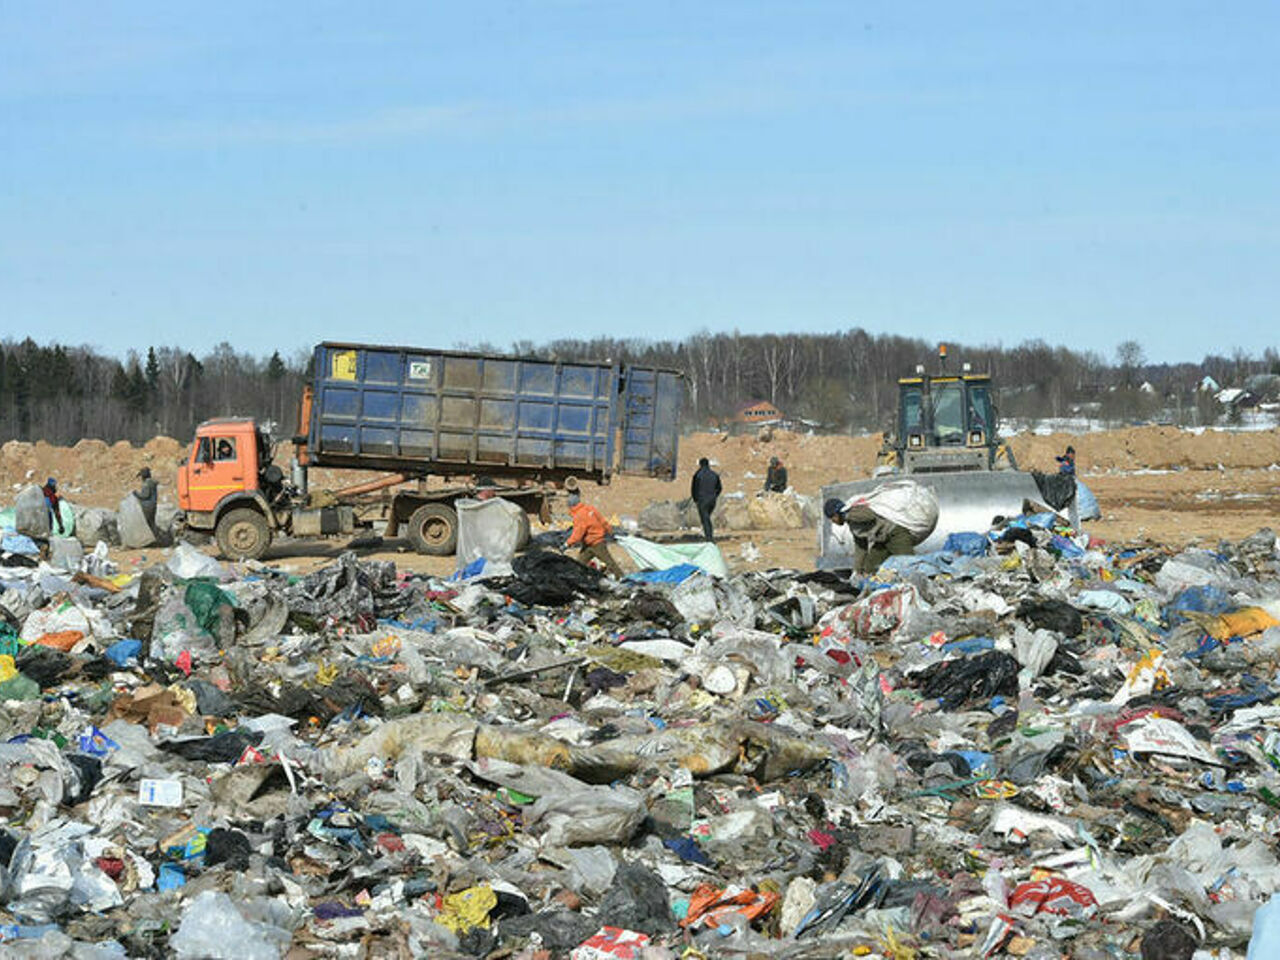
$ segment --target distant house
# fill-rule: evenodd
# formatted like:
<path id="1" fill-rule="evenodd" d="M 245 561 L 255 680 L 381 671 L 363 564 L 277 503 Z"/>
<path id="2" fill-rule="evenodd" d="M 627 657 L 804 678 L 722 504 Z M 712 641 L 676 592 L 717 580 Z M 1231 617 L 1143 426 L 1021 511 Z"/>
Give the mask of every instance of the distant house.
<path id="1" fill-rule="evenodd" d="M 758 401 L 742 408 L 737 412 L 734 419 L 737 423 L 756 424 L 778 421 L 784 419 L 784 415 L 776 406 L 766 401 Z"/>
<path id="2" fill-rule="evenodd" d="M 1213 377 L 1206 375 L 1201 381 L 1198 389 L 1203 392 L 1218 393 L 1221 388 L 1219 384 Z"/>
<path id="3" fill-rule="evenodd" d="M 1220 391 L 1215 395 L 1218 402 L 1228 408 L 1248 409 L 1257 406 L 1258 398 L 1249 390 L 1241 388 L 1227 388 Z"/>

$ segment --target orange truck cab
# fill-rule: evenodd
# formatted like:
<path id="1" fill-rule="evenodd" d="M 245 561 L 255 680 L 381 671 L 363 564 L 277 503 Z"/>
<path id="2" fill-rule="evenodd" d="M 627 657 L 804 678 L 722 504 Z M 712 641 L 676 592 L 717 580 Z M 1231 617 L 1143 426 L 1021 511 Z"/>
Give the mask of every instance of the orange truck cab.
<path id="1" fill-rule="evenodd" d="M 251 418 L 212 419 L 199 425 L 192 445 L 178 472 L 177 481 L 179 506 L 187 526 L 195 530 L 214 531 L 223 553 L 230 556 L 260 556 L 271 541 L 273 529 L 279 525 L 272 504 L 283 488 L 284 472 L 272 463 L 270 439 Z"/>

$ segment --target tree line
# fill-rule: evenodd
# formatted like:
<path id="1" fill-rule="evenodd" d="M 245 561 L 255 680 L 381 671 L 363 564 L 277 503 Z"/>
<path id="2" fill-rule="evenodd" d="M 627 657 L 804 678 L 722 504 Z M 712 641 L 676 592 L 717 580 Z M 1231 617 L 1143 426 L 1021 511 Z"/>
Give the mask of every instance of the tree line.
<path id="1" fill-rule="evenodd" d="M 192 352 L 169 346 L 150 347 L 119 360 L 84 346 L 40 345 L 30 339 L 0 342 L 0 440 L 15 439 L 66 445 L 85 437 L 139 443 L 161 434 L 186 440 L 200 421 L 216 416 L 252 416 L 279 421 L 291 432 L 296 421 L 297 402 L 310 354 L 284 360 L 278 351 L 265 359 L 238 352 L 225 342 L 199 358 Z"/>
<path id="2" fill-rule="evenodd" d="M 200 421 L 217 416 L 251 416 L 280 423 L 280 436 L 293 433 L 299 395 L 309 375 L 310 350 L 256 357 L 223 343 L 201 356 L 174 346 L 141 347 L 121 360 L 85 346 L 41 345 L 29 339 L 0 342 L 0 437 L 71 444 L 84 437 L 142 442 L 159 433 L 186 440 Z M 790 418 L 807 420 L 828 431 L 879 430 L 889 425 L 896 404 L 896 380 L 923 364 L 933 373 L 938 369 L 937 345 L 915 338 L 853 329 L 837 333 L 754 334 L 697 332 L 679 341 L 609 338 L 520 341 L 504 347 L 486 343 L 456 344 L 459 348 L 567 361 L 611 360 L 673 368 L 685 373 L 690 391 L 685 411 L 687 426 L 731 422 L 738 411 L 752 402 L 769 401 Z M 1136 340 L 1121 342 L 1110 359 L 1095 351 L 1079 351 L 1033 339 L 1013 347 L 949 344 L 948 369 L 954 372 L 965 362 L 996 379 L 1001 416 L 1027 422 L 1082 415 L 1111 424 L 1160 417 L 1191 425 L 1213 423 L 1223 412 L 1211 393 L 1199 389 L 1206 375 L 1222 386 L 1240 385 L 1259 374 L 1280 374 L 1280 355 L 1270 348 L 1260 358 L 1237 351 L 1231 356 L 1206 355 L 1199 363 L 1149 364 Z"/>
<path id="3" fill-rule="evenodd" d="M 898 377 L 912 375 L 921 363 L 932 374 L 942 369 L 937 344 L 895 334 L 874 334 L 855 328 L 837 333 L 755 334 L 698 332 L 680 341 L 605 338 L 556 340 L 543 345 L 521 340 L 511 346 L 515 353 L 569 360 L 607 358 L 679 369 L 687 376 L 690 397 L 686 412 L 692 423 L 731 422 L 744 405 L 768 400 L 788 418 L 809 420 L 827 431 L 880 430 L 890 427 L 896 405 Z M 1223 387 L 1240 384 L 1258 374 L 1280 375 L 1280 353 L 1270 347 L 1258 358 L 1237 349 L 1231 356 L 1208 355 L 1199 362 L 1148 364 L 1142 344 L 1130 339 L 1119 344 L 1110 360 L 1099 352 L 1074 350 L 1036 339 L 1012 346 L 949 344 L 945 371 L 960 372 L 962 363 L 995 379 L 1000 416 L 1032 424 L 1050 418 L 1087 417 L 1113 426 L 1157 417 L 1192 426 L 1213 424 L 1223 412 L 1212 392 L 1201 389 L 1206 376 Z M 468 348 L 489 351 L 495 347 L 480 342 Z"/>

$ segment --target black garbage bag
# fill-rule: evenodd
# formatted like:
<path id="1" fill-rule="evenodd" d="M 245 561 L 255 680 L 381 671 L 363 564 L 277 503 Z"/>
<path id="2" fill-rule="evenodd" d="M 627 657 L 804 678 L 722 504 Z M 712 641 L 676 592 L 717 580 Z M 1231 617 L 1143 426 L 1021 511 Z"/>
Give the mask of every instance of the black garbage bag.
<path id="1" fill-rule="evenodd" d="M 383 716 L 384 708 L 380 696 L 365 678 L 358 674 L 347 673 L 341 675 L 330 685 L 313 691 L 299 686 L 283 685 L 276 689 L 268 687 L 250 687 L 237 692 L 235 700 L 241 707 L 252 715 L 276 713 L 303 721 L 316 716 L 323 724 L 339 714 Z"/>
<path id="2" fill-rule="evenodd" d="M 1185 925 L 1169 919 L 1158 921 L 1144 936 L 1140 948 L 1142 960 L 1190 960 L 1200 945 L 1200 939 L 1193 930 Z"/>
<path id="3" fill-rule="evenodd" d="M 613 925 L 657 936 L 674 929 L 666 885 L 654 872 L 639 864 L 623 863 L 617 868 L 612 887 L 599 905 L 598 915 Z"/>
<path id="4" fill-rule="evenodd" d="M 1024 527 L 1009 527 L 997 537 L 997 542 L 1004 543 L 1012 543 L 1021 542 L 1028 546 L 1033 548 L 1037 545 L 1035 537 L 1030 530 Z"/>
<path id="5" fill-rule="evenodd" d="M 162 742 L 158 744 L 160 748 L 188 760 L 196 760 L 208 762 L 233 762 L 239 758 L 248 747 L 256 746 L 263 738 L 262 731 L 234 730 L 208 737 L 183 740 Z"/>
<path id="6" fill-rule="evenodd" d="M 504 580 L 502 590 L 522 604 L 529 605 L 559 606 L 570 603 L 582 595 L 596 595 L 600 593 L 602 575 L 597 571 L 559 553 L 540 551 L 530 551 L 516 557 L 512 564 L 515 577 Z"/>
<path id="7" fill-rule="evenodd" d="M 978 656 L 935 664 L 918 674 L 917 685 L 925 698 L 940 700 L 946 709 L 955 709 L 971 701 L 988 699 L 995 695 L 1016 696 L 1018 692 L 1017 674 L 1020 668 L 1016 659 L 1010 654 L 1000 651 L 989 651 Z"/>
<path id="8" fill-rule="evenodd" d="M 1032 475 L 1046 504 L 1055 510 L 1061 510 L 1067 508 L 1076 497 L 1076 480 L 1074 475 L 1059 473 L 1047 474 L 1032 470 Z"/>
<path id="9" fill-rule="evenodd" d="M 205 865 L 211 867 L 224 862 L 228 869 L 240 871 L 248 870 L 252 849 L 250 841 L 244 833 L 234 829 L 217 827 L 210 831 L 206 838 Z"/>
<path id="10" fill-rule="evenodd" d="M 556 909 L 499 919 L 495 924 L 500 938 L 505 941 L 525 940 L 535 931 L 541 938 L 544 946 L 556 956 L 568 956 L 571 951 L 598 930 L 602 922 L 596 916 Z"/>
<path id="11" fill-rule="evenodd" d="M 637 619 L 649 622 L 666 629 L 672 629 L 683 622 L 683 618 L 673 604 L 666 598 L 656 594 L 641 591 L 633 597 L 627 608 L 628 613 Z"/>
<path id="12" fill-rule="evenodd" d="M 1054 599 L 1027 599 L 1023 600 L 1017 608 L 1016 615 L 1030 623 L 1034 628 L 1051 630 L 1067 637 L 1077 637 L 1084 627 L 1081 612 L 1068 603 Z"/>
<path id="13" fill-rule="evenodd" d="M 67 654 L 49 647 L 36 644 L 32 644 L 22 649 L 15 660 L 15 665 L 21 673 L 37 683 L 43 689 L 53 685 L 59 681 L 73 667 L 73 658 Z"/>
<path id="14" fill-rule="evenodd" d="M 196 697 L 198 714 L 205 717 L 230 717 L 235 715 L 236 707 L 233 699 L 211 683 L 203 680 L 193 678 L 187 682 L 186 686 Z"/>
<path id="15" fill-rule="evenodd" d="M 70 806 L 75 806 L 88 800 L 97 784 L 103 779 L 102 761 L 88 754 L 65 754 L 65 759 L 75 770 L 77 781 L 74 787 L 64 786 L 63 804 Z"/>

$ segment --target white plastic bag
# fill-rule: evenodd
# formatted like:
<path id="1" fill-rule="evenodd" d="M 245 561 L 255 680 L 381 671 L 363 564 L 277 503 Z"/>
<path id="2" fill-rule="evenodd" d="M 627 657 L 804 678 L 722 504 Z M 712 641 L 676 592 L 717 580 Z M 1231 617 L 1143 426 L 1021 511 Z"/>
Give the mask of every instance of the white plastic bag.
<path id="1" fill-rule="evenodd" d="M 206 890 L 195 897 L 184 911 L 180 926 L 168 943 L 176 957 L 208 960 L 279 960 L 293 939 L 289 932 L 268 924 L 252 922 L 244 917 L 234 901 L 225 893 Z"/>
<path id="2" fill-rule="evenodd" d="M 17 532 L 32 537 L 45 538 L 49 536 L 51 528 L 48 506 L 41 488 L 33 484 L 24 488 L 15 499 L 14 508 L 14 524 Z"/>
<path id="3" fill-rule="evenodd" d="M 130 493 L 121 500 L 117 515 L 118 530 L 121 543 L 125 548 L 136 549 L 153 546 L 156 542 L 155 532 L 148 522 L 137 497 Z"/>
<path id="4" fill-rule="evenodd" d="M 546 846 L 575 846 L 605 843 L 625 844 L 636 832 L 647 813 L 643 795 L 628 787 L 593 786 L 584 784 L 577 791 L 542 796 L 529 810 L 526 823 L 542 823 L 547 828 L 542 840 Z"/>
<path id="5" fill-rule="evenodd" d="M 482 557 L 491 562 L 510 562 L 519 546 L 523 509 L 515 504 L 502 498 L 493 498 L 488 500 L 460 499 L 454 504 L 459 520 L 456 554 L 459 570 Z"/>
<path id="6" fill-rule="evenodd" d="M 223 579 L 224 569 L 220 563 L 187 542 L 179 542 L 167 564 L 168 569 L 179 579 L 211 578 L 217 580 Z"/>

